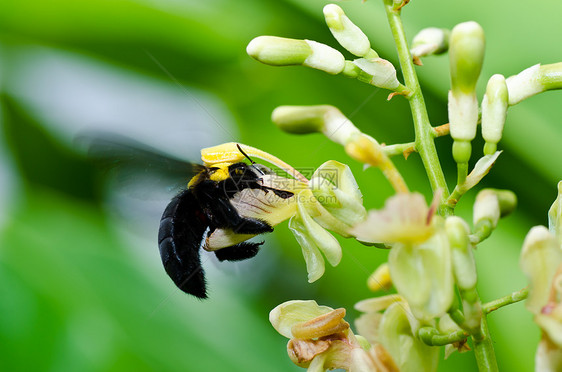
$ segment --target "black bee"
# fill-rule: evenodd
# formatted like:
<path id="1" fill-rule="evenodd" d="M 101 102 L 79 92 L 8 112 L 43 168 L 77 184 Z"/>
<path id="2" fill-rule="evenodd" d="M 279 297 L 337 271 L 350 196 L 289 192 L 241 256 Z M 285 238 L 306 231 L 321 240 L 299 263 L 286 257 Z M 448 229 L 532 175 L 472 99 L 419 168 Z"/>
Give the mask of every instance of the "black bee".
<path id="1" fill-rule="evenodd" d="M 294 193 L 273 182 L 276 177 L 272 170 L 260 164 L 253 162 L 240 146 L 236 145 L 237 150 L 252 164 L 241 162 L 224 162 L 206 166 L 193 164 L 164 155 L 155 150 L 127 139 L 97 139 L 90 144 L 90 155 L 105 162 L 112 167 L 132 168 L 139 172 L 147 171 L 169 175 L 173 178 L 183 174 L 183 179 L 190 179 L 187 187 L 182 190 L 170 201 L 161 218 L 158 236 L 158 245 L 165 270 L 179 289 L 201 299 L 207 298 L 206 281 L 200 258 L 200 250 L 213 251 L 219 261 L 237 261 L 254 257 L 263 243 L 245 242 L 249 239 L 257 235 L 273 231 L 273 225 L 287 218 L 283 211 L 290 210 L 295 198 Z"/>

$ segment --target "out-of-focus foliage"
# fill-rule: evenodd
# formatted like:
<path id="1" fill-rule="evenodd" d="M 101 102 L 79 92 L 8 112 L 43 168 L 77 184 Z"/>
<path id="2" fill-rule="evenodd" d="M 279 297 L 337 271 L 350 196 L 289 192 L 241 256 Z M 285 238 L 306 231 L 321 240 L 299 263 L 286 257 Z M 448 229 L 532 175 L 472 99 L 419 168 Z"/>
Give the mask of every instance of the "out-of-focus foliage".
<path id="1" fill-rule="evenodd" d="M 2 120 L 0 178 L 0 369 L 9 371 L 50 370 L 278 371 L 296 369 L 285 355 L 285 341 L 270 328 L 267 315 L 271 308 L 288 299 L 314 299 L 335 308 L 346 307 L 351 320 L 353 303 L 371 296 L 365 283 L 370 274 L 386 253 L 342 239 L 343 262 L 314 284 L 306 284 L 306 272 L 299 248 L 284 225 L 278 227 L 256 259 L 237 272 L 218 272 L 209 260 L 211 300 L 199 302 L 174 289 L 161 267 L 154 234 L 146 236 L 137 228 L 121 232 L 102 206 L 102 176 L 89 165 L 71 139 L 83 129 L 115 129 L 158 142 L 161 149 L 196 159 L 200 147 L 233 140 L 259 147 L 300 168 L 315 168 L 330 158 L 350 164 L 364 193 L 366 207 L 380 207 L 391 190 L 377 170 L 364 171 L 339 147 L 318 135 L 296 137 L 281 132 L 270 123 L 271 110 L 282 104 L 334 104 L 360 128 L 384 143 L 412 141 L 413 132 L 406 102 L 398 97 L 387 103 L 385 93 L 355 81 L 301 68 L 277 69 L 257 63 L 247 56 L 244 48 L 253 37 L 264 34 L 312 39 L 336 46 L 323 20 L 322 7 L 327 3 L 319 0 L 158 1 L 154 0 L 80 0 L 27 1 L 3 0 L 0 4 L 0 84 Z M 517 263 L 522 241 L 530 226 L 546 223 L 546 212 L 556 194 L 556 183 L 562 176 L 560 93 L 553 92 L 530 99 L 511 109 L 500 148 L 505 150 L 483 186 L 514 189 L 521 202 L 519 208 L 478 251 L 479 289 L 484 302 L 525 286 Z M 486 31 L 487 49 L 479 91 L 481 97 L 486 81 L 494 72 L 510 76 L 533 64 L 562 61 L 558 31 L 562 2 L 551 0 L 542 3 L 480 0 L 465 3 L 430 0 L 411 2 L 402 13 L 409 37 L 428 26 L 449 28 L 468 19 L 478 21 Z M 489 317 L 501 370 L 530 371 L 539 333 L 520 303 Z M 384 57 L 396 63 L 395 52 L 381 4 L 356 0 L 340 4 L 370 38 L 372 46 Z M 418 70 L 433 123 L 446 123 L 447 57 L 430 57 Z M 396 162 L 412 188 L 427 193 L 429 189 L 416 154 Z M 471 353 L 452 356 L 439 370 L 476 370 Z M 438 139 L 445 171 L 454 174 L 448 139 Z M 155 233 L 165 200 L 145 215 Z M 472 203 L 468 196 L 458 208 L 468 217 Z M 128 208 L 142 208 L 132 201 Z"/>

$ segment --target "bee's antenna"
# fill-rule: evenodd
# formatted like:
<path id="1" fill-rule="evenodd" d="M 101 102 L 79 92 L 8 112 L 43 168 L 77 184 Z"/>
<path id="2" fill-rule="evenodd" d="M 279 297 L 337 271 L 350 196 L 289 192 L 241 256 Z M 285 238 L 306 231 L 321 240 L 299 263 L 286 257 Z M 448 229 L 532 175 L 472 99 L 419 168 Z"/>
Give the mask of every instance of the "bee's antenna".
<path id="1" fill-rule="evenodd" d="M 244 152 L 239 144 L 236 144 L 237 147 L 240 152 L 251 162 L 252 166 L 257 170 L 263 175 L 264 175 L 264 172 L 260 169 L 258 168 L 253 165 L 257 163 L 254 161 Z"/>

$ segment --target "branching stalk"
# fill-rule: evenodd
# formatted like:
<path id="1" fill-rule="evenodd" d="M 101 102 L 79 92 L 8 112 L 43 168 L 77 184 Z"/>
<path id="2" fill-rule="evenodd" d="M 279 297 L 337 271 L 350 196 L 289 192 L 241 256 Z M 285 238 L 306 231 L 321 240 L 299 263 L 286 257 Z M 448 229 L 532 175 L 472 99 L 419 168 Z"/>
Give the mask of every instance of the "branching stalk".
<path id="1" fill-rule="evenodd" d="M 408 98 L 413 118 L 415 133 L 415 149 L 420 155 L 430 182 L 433 192 L 442 189 L 441 205 L 439 211 L 441 215 L 446 216 L 454 215 L 454 207 L 447 203 L 449 192 L 436 150 L 434 142 L 435 132 L 430 124 L 423 96 L 415 70 L 400 15 L 400 10 L 395 9 L 392 0 L 383 0 L 387 16 L 396 46 L 402 71 L 406 85 L 412 93 Z M 472 335 L 477 363 L 480 371 L 498 371 L 496 359 L 491 338 L 487 327 L 486 316 L 483 315 L 480 329 Z M 474 303 L 481 303 L 477 294 Z"/>
<path id="2" fill-rule="evenodd" d="M 505 306 L 519 302 L 526 299 L 528 295 L 528 288 L 524 288 L 514 292 L 509 295 L 500 298 L 489 302 L 483 305 L 483 310 L 486 314 Z"/>
<path id="3" fill-rule="evenodd" d="M 428 176 L 433 192 L 442 189 L 441 204 L 439 211 L 441 215 L 453 215 L 453 209 L 447 206 L 445 203 L 449 195 L 449 191 L 446 182 L 434 143 L 434 132 L 429 120 L 424 99 L 414 67 L 400 16 L 400 10 L 395 10 L 392 0 L 384 0 L 384 4 L 387 16 L 396 46 L 402 71 L 406 85 L 411 92 L 411 94 L 408 98 L 413 118 L 415 131 L 415 147 L 421 158 Z"/>

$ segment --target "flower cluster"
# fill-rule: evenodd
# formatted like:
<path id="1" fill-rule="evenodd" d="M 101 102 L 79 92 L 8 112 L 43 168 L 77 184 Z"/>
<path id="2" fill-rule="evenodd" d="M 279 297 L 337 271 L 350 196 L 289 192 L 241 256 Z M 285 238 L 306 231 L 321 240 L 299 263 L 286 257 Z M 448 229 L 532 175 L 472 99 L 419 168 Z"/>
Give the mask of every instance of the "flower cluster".
<path id="1" fill-rule="evenodd" d="M 476 86 L 482 70 L 486 42 L 482 27 L 474 21 L 457 24 L 451 31 L 432 27 L 421 30 L 414 39 L 409 53 L 399 15 L 408 0 L 384 0 L 385 9 L 397 45 L 407 87 L 399 83 L 393 63 L 379 57 L 365 34 L 336 4 L 324 6 L 325 21 L 337 42 L 357 59 L 347 60 L 338 50 L 315 41 L 259 36 L 248 44 L 247 53 L 262 63 L 277 66 L 300 65 L 347 77 L 392 91 L 390 96 L 401 95 L 408 99 L 414 116 L 416 137 L 413 142 L 386 146 L 359 129 L 337 108 L 327 105 L 301 106 L 280 106 L 273 111 L 272 120 L 281 130 L 296 134 L 320 133 L 341 146 L 350 157 L 367 167 L 375 167 L 381 170 L 396 192 L 380 210 L 365 211 L 354 177 L 346 165 L 332 161 L 321 166 L 310 180 L 304 180 L 301 195 L 308 198 L 296 202 L 290 213 L 289 227 L 303 248 L 311 283 L 324 273 L 324 257 L 334 266 L 341 260 L 341 248 L 328 229 L 367 245 L 389 249 L 388 262 L 380 265 L 366 282 L 371 291 L 394 290 L 398 293 L 360 301 L 355 307 L 364 314 L 355 323 L 360 335 L 354 335 L 344 318 L 345 310 L 319 306 L 313 301 L 290 301 L 276 307 L 270 314 L 270 320 L 277 331 L 289 339 L 288 352 L 293 362 L 312 371 L 340 368 L 350 371 L 436 371 L 440 346 L 445 346 L 446 356 L 455 351 L 467 352 L 469 336 L 480 362 L 495 370 L 495 360 L 487 359 L 494 352 L 485 320 L 490 307 L 482 304 L 476 289 L 478 279 L 474 254 L 476 246 L 491 235 L 501 219 L 513 211 L 517 202 L 515 194 L 509 190 L 480 189 L 473 204 L 472 227 L 463 219 L 453 214 L 460 197 L 476 186 L 489 172 L 501 153 L 497 148 L 502 136 L 508 108 L 537 93 L 562 87 L 562 63 L 533 66 L 514 76 L 493 75 L 488 81 L 485 94 L 479 104 Z M 534 227 L 525 241 L 520 263 L 530 282 L 530 295 L 527 305 L 544 333 L 537 355 L 537 370 L 553 371 L 562 369 L 562 226 L 562 199 L 560 195 L 550 211 L 550 228 Z M 421 57 L 446 53 L 449 58 L 451 88 L 448 95 L 448 124 L 432 127 L 429 122 L 413 64 L 422 65 Z M 411 192 L 389 157 L 402 154 L 406 157 L 413 152 L 418 152 L 426 168 L 434 194 L 433 202 L 428 205 L 423 195 Z M 457 184 L 450 195 L 432 139 L 447 134 L 453 139 L 452 154 L 457 166 Z M 469 173 L 473 141 L 476 137 L 479 123 L 484 141 L 483 154 Z"/>

